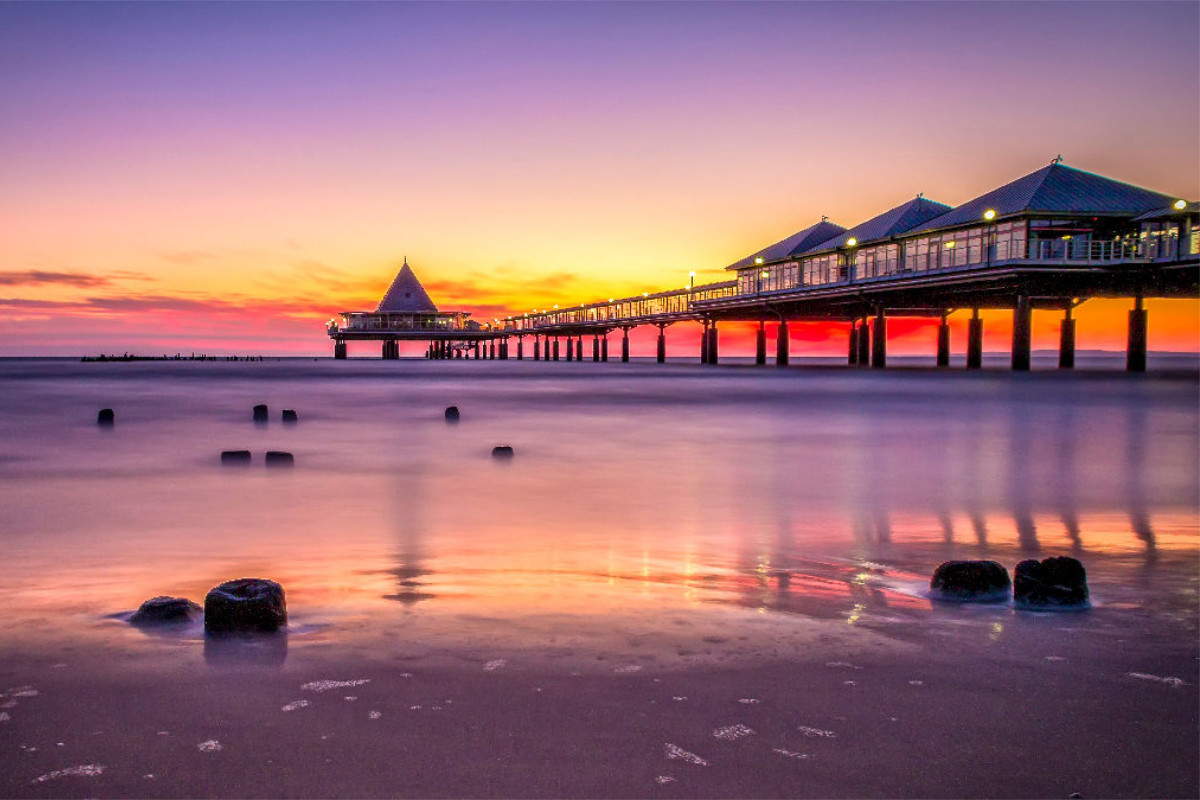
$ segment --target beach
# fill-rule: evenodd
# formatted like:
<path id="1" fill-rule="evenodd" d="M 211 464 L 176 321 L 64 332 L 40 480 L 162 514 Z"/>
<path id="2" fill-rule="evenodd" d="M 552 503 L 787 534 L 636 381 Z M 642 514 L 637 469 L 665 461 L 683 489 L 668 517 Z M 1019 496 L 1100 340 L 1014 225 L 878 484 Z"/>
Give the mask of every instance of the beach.
<path id="1" fill-rule="evenodd" d="M 1200 625 L 1200 413 L 1194 360 L 1134 376 L 1101 368 L 1076 373 L 792 367 L 399 360 L 85 363 L 64 360 L 0 359 L 0 473 L 6 491 L 0 533 L 8 574 L 0 598 L 0 794 L 9 797 L 593 797 L 1193 797 L 1200 793 Z M 1087 567 L 1092 607 L 1064 613 L 931 600 L 928 578 L 943 560 L 987 558 L 1005 565 L 1056 555 L 1075 556 Z M 139 630 L 127 622 L 142 600 L 165 594 L 202 601 L 209 588 L 236 577 L 272 578 L 286 588 L 289 620 L 285 633 L 243 639 L 207 639 L 199 624 Z M 249 466 L 221 466 L 221 451 L 249 449 Z M 267 468 L 266 451 L 293 452 L 292 469 Z M 115 409 L 112 429 L 96 427 L 98 409 Z M 267 404 L 268 424 L 252 424 L 251 408 Z M 495 445 L 513 446 L 511 461 L 493 459 Z"/>

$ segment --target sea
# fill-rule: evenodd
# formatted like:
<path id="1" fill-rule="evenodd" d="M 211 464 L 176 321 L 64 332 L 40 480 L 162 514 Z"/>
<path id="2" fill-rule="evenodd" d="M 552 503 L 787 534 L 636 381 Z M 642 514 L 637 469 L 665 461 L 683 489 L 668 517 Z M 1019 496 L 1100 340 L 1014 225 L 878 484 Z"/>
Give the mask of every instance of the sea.
<path id="1" fill-rule="evenodd" d="M 1074 373 L 1038 361 L 1031 373 L 906 366 L 875 370 L 804 361 L 784 370 L 747 363 L 462 361 L 291 358 L 256 361 L 85 362 L 63 359 L 0 359 L 0 610 L 0 674 L 19 688 L 68 665 L 112 659 L 136 671 L 164 665 L 202 672 L 269 662 L 299 672 L 329 653 L 362 661 L 468 665 L 485 673 L 555 663 L 567 673 L 645 674 L 813 659 L 836 666 L 934 650 L 956 640 L 981 649 L 1007 636 L 1038 644 L 1027 666 L 1070 655 L 1064 637 L 1159 654 L 1143 665 L 1131 659 L 1112 678 L 1167 692 L 1197 683 L 1200 531 L 1200 375 L 1194 358 L 1159 360 L 1145 375 L 1128 375 L 1116 359 L 1084 360 Z M 147 598 L 170 594 L 202 603 L 209 588 L 242 576 L 273 579 L 286 590 L 290 627 L 283 651 L 220 652 L 194 627 L 170 636 L 129 626 L 129 615 Z M 1082 613 L 1036 614 L 1011 605 L 950 609 L 929 597 L 929 578 L 940 562 L 989 558 L 1012 570 L 1019 561 L 1061 555 L 1077 557 L 1087 570 L 1092 606 Z M 250 464 L 222 464 L 228 450 L 250 450 Z M 292 466 L 268 466 L 267 451 L 291 452 Z M 269 407 L 265 424 L 251 418 L 257 404 Z M 114 411 L 113 426 L 96 424 L 105 407 Z M 512 447 L 512 458 L 494 457 L 496 446 Z M 7 713 L 10 727 L 28 703 Z"/>

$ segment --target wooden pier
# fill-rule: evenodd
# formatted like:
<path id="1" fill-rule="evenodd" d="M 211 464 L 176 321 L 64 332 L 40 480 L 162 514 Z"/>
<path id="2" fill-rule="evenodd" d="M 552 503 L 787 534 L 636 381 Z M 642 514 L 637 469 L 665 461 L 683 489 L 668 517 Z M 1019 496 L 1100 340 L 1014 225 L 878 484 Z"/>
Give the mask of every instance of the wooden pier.
<path id="1" fill-rule="evenodd" d="M 1013 313 L 1012 369 L 1030 369 L 1033 310 L 1061 311 L 1059 367 L 1071 369 L 1075 362 L 1075 307 L 1093 297 L 1129 298 L 1127 370 L 1145 371 L 1148 321 L 1145 298 L 1200 298 L 1200 208 L 1197 204 L 1068 167 L 1057 162 L 954 208 L 920 196 L 847 230 L 824 219 L 727 267 L 734 280 L 510 316 L 494 325 L 469 324 L 463 315 L 429 313 L 432 303 L 388 313 L 387 297 L 376 312 L 347 312 L 329 325 L 336 357 L 345 358 L 345 341 L 359 339 L 383 340 L 383 358 L 398 358 L 398 340 L 429 340 L 429 358 L 509 358 L 509 341 L 516 339 L 516 358 L 525 358 L 524 340 L 531 336 L 533 360 L 584 360 L 584 338 L 591 339 L 591 361 L 609 361 L 609 333 L 621 331 L 620 360 L 629 361 L 629 330 L 645 324 L 657 327 L 657 361 L 666 361 L 667 328 L 682 321 L 701 324 L 700 363 L 719 364 L 719 323 L 758 322 L 755 364 L 767 365 L 768 327 L 775 333 L 775 365 L 786 366 L 790 361 L 788 324 L 797 321 L 835 321 L 850 325 L 847 364 L 883 368 L 887 361 L 887 321 L 894 316 L 940 319 L 935 343 L 938 367 L 950 365 L 950 314 L 969 309 L 967 368 L 981 367 L 984 334 L 980 310 L 1004 309 Z M 388 295 L 411 288 L 415 279 L 406 263 Z"/>

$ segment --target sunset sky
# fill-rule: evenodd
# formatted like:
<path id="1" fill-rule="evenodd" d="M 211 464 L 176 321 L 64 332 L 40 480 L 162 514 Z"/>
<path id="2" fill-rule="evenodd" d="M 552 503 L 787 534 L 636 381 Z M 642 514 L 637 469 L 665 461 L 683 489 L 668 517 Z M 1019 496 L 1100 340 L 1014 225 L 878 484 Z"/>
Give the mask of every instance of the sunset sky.
<path id="1" fill-rule="evenodd" d="M 1059 153 L 1073 166 L 1190 200 L 1200 198 L 1200 3 L 864 3 L 735 3 L 445 3 L 0 3 L 0 356 L 188 352 L 329 355 L 323 324 L 335 311 L 374 308 L 405 256 L 441 308 L 469 310 L 481 318 L 684 285 L 693 269 L 699 283 L 727 278 L 722 267 L 821 218 L 851 226 L 916 195 L 955 205 L 1047 164 Z M 1200 350 L 1200 303 L 1176 300 L 1151 303 L 1150 349 Z M 1124 348 L 1126 302 L 1093 301 L 1079 310 L 1079 348 Z M 844 327 L 797 327 L 796 355 L 841 353 L 845 347 Z M 908 321 L 892 326 L 892 352 L 933 353 L 929 325 Z M 1056 347 L 1057 315 L 1036 314 L 1035 347 Z M 989 316 L 987 349 L 1003 349 L 1008 319 Z M 734 355 L 747 341 L 727 336 Z M 672 342 L 694 341 L 682 327 Z"/>

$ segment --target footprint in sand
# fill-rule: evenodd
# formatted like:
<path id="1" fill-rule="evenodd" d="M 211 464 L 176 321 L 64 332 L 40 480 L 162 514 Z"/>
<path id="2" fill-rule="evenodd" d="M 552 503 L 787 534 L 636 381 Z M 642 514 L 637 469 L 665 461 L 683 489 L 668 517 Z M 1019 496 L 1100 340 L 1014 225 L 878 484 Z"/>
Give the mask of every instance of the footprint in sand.
<path id="1" fill-rule="evenodd" d="M 197 745 L 198 749 L 202 752 L 217 752 L 223 749 L 219 741 L 214 739 L 202 742 Z"/>
<path id="2" fill-rule="evenodd" d="M 97 764 L 87 764 L 54 771 L 40 776 L 33 781 L 33 783 L 42 783 L 62 777 L 75 776 L 95 777 L 101 775 L 106 770 L 105 766 Z"/>
<path id="3" fill-rule="evenodd" d="M 756 731 L 743 724 L 738 723 L 731 725 L 722 727 L 713 731 L 712 734 L 715 738 L 725 741 L 734 741 L 741 738 L 754 735 Z"/>
<path id="4" fill-rule="evenodd" d="M 806 736 L 812 738 L 836 738 L 836 733 L 832 731 L 819 729 L 806 726 L 798 726 L 797 730 Z"/>
<path id="5" fill-rule="evenodd" d="M 677 745 L 670 743 L 664 743 L 665 753 L 667 759 L 672 760 L 681 760 L 693 764 L 701 766 L 708 766 L 709 762 L 701 757 L 685 750 Z"/>
<path id="6" fill-rule="evenodd" d="M 284 712 L 288 712 L 307 707 L 311 704 L 306 700 L 297 700 L 284 705 L 280 710 Z"/>

